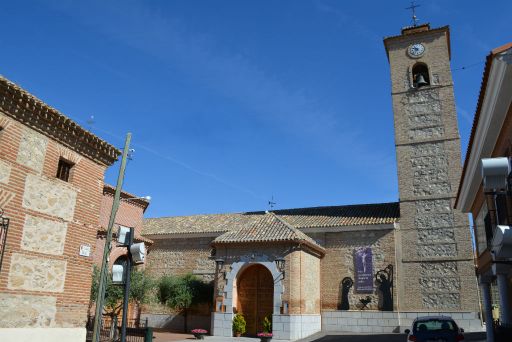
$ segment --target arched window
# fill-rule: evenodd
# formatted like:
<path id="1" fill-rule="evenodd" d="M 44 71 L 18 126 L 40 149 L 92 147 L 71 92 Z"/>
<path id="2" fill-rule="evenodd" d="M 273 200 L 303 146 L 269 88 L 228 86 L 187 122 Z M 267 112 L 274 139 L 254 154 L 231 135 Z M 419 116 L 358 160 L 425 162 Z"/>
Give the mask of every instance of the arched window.
<path id="1" fill-rule="evenodd" d="M 431 84 L 430 81 L 429 71 L 427 65 L 423 63 L 418 63 L 413 66 L 412 71 L 413 86 L 416 88 L 429 85 Z"/>

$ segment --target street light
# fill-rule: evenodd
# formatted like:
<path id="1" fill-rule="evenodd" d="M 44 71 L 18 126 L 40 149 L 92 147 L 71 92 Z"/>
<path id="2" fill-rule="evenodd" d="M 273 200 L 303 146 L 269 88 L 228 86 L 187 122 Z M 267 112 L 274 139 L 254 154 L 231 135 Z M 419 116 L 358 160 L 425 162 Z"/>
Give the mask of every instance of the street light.
<path id="1" fill-rule="evenodd" d="M 285 277 L 285 264 L 286 262 L 284 258 L 280 257 L 279 257 L 274 260 L 278 269 L 282 274 L 283 280 Z"/>

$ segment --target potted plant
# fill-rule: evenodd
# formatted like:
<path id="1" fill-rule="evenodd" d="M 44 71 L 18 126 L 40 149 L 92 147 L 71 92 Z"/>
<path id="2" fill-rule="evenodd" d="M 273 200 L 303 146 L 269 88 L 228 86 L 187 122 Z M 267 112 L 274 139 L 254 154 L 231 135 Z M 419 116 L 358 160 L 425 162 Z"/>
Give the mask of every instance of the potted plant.
<path id="1" fill-rule="evenodd" d="M 204 335 L 206 335 L 208 333 L 207 330 L 203 329 L 194 329 L 190 331 L 194 336 L 197 339 L 204 339 Z"/>
<path id="2" fill-rule="evenodd" d="M 271 316 L 266 316 L 268 317 L 265 317 L 262 323 L 263 327 L 263 332 L 258 333 L 257 335 L 260 339 L 261 342 L 269 342 L 272 338 L 273 337 L 272 332 L 272 325 Z"/>
<path id="3" fill-rule="evenodd" d="M 246 322 L 242 314 L 238 313 L 234 315 L 233 322 L 233 332 L 236 337 L 240 337 L 246 330 Z"/>
<path id="4" fill-rule="evenodd" d="M 256 335 L 260 338 L 260 341 L 263 342 L 267 342 L 271 341 L 273 334 L 269 332 L 261 332 Z"/>

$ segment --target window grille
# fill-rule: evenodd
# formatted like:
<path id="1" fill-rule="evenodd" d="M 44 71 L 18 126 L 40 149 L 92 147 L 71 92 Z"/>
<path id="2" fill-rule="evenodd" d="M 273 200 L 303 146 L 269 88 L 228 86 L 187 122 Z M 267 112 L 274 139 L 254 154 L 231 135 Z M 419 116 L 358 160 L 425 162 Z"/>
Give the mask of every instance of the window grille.
<path id="1" fill-rule="evenodd" d="M 59 161 L 57 173 L 56 177 L 64 181 L 68 182 L 69 180 L 70 173 L 73 166 L 73 164 L 69 162 L 62 159 L 59 160 Z"/>

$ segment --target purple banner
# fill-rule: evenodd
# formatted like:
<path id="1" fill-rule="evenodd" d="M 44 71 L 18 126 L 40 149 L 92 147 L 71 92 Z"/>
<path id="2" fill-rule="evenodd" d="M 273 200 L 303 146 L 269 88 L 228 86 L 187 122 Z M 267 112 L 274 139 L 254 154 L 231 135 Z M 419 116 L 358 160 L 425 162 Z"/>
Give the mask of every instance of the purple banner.
<path id="1" fill-rule="evenodd" d="M 373 266 L 372 249 L 369 247 L 363 247 L 354 249 L 355 278 L 355 284 L 354 288 L 355 292 L 364 293 L 371 293 L 374 291 L 373 270 Z"/>

